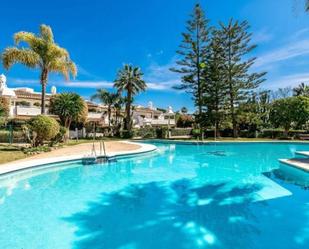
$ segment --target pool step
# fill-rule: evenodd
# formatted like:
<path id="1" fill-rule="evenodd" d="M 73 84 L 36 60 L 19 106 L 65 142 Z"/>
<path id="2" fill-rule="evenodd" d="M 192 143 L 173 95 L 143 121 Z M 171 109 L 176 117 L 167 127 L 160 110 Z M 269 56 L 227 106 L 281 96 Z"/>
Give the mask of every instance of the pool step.
<path id="1" fill-rule="evenodd" d="M 302 170 L 309 173 L 309 158 L 294 158 L 292 159 L 279 159 L 280 162 L 286 165 L 291 166 L 298 169 Z"/>
<path id="2" fill-rule="evenodd" d="M 303 156 L 309 157 L 309 151 L 296 151 L 295 154 Z"/>

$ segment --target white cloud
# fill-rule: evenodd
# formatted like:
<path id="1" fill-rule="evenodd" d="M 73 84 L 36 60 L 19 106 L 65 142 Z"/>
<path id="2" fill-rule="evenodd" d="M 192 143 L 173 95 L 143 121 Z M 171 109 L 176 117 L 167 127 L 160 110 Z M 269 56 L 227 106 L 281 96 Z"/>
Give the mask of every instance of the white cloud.
<path id="1" fill-rule="evenodd" d="M 172 62 L 162 65 L 155 63 L 151 64 L 147 69 L 146 67 L 144 78 L 147 84 L 149 90 L 164 91 L 175 91 L 172 87 L 180 83 L 180 79 L 179 74 L 170 71 L 170 69 L 174 64 L 174 59 L 170 61 Z M 81 74 L 90 78 L 95 78 L 95 80 L 76 80 L 66 81 L 60 77 L 52 77 L 49 81 L 49 85 L 61 86 L 65 87 L 76 88 L 89 88 L 93 89 L 100 88 L 105 88 L 112 89 L 114 84 L 112 81 L 98 80 L 98 77 L 92 74 L 86 70 L 82 67 L 78 65 L 78 68 Z M 23 86 L 31 85 L 35 84 L 39 85 L 40 84 L 38 79 L 8 78 L 8 84 L 12 83 Z"/>
<path id="2" fill-rule="evenodd" d="M 252 41 L 253 43 L 259 45 L 260 43 L 264 43 L 269 41 L 273 39 L 273 35 L 266 29 L 261 29 L 263 30 L 258 31 L 254 33 L 253 32 Z"/>
<path id="3" fill-rule="evenodd" d="M 258 57 L 255 64 L 254 63 L 254 67 L 258 68 L 256 67 L 262 68 L 260 67 L 267 68 L 272 67 L 275 63 L 279 63 L 287 60 L 309 55 L 309 29 L 305 28 L 307 29 L 304 29 L 300 30 L 292 35 L 285 43 L 285 44 L 259 56 Z"/>
<path id="4" fill-rule="evenodd" d="M 167 90 L 174 91 L 173 86 L 177 85 L 181 81 L 179 76 L 180 75 L 171 71 L 170 72 L 170 68 L 174 66 L 175 62 L 174 58 L 171 62 L 163 65 L 160 65 L 156 63 L 151 64 L 146 70 L 145 73 L 145 81 L 146 81 L 149 88 L 149 89 L 156 90 Z"/>
<path id="5" fill-rule="evenodd" d="M 55 85 L 59 85 L 67 87 L 78 88 L 113 88 L 113 82 L 103 81 L 63 81 L 61 82 L 55 82 Z"/>
<path id="6" fill-rule="evenodd" d="M 268 81 L 272 84 L 267 87 L 273 89 L 289 87 L 294 87 L 298 85 L 303 82 L 308 84 L 309 80 L 309 73 L 295 73 L 297 74 L 285 75 L 284 75 L 272 81 Z"/>
<path id="7" fill-rule="evenodd" d="M 19 85 L 34 84 L 38 84 L 40 83 L 38 79 L 30 79 L 14 78 L 8 78 L 7 83 L 8 84 L 12 83 L 15 84 Z"/>
<path id="8" fill-rule="evenodd" d="M 274 50 L 261 56 L 260 55 L 256 61 L 255 66 L 256 67 L 260 67 L 269 65 L 269 64 L 283 61 L 301 56 L 308 55 L 309 53 L 309 39 L 304 40 L 293 43 L 290 43 L 280 48 Z"/>

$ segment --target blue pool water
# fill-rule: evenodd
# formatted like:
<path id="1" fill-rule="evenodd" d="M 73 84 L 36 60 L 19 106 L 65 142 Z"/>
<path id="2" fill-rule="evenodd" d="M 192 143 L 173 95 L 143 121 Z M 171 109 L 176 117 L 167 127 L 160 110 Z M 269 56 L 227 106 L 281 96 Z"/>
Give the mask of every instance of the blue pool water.
<path id="1" fill-rule="evenodd" d="M 279 167 L 278 158 L 292 158 L 296 150 L 309 150 L 309 144 L 285 143 L 257 143 L 202 145 L 164 144 L 157 143 L 158 151 L 150 154 L 119 159 L 115 162 L 85 166 L 78 162 L 62 164 L 57 167 L 37 168 L 0 177 L 0 249 L 66 249 L 70 248 L 83 249 L 134 249 L 203 248 L 264 249 L 277 248 L 284 249 L 309 248 L 309 175 L 298 170 L 292 170 L 286 166 Z"/>

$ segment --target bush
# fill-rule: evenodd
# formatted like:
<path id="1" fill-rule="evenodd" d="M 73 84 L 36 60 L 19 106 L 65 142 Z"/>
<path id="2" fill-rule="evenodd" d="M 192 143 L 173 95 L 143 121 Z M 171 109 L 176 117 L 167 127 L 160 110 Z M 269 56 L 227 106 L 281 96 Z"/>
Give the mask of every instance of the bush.
<path id="1" fill-rule="evenodd" d="M 25 148 L 24 147 L 23 152 L 28 155 L 32 155 L 39 154 L 43 152 L 47 152 L 51 151 L 51 148 L 47 146 L 37 146 L 39 147 Z"/>
<path id="2" fill-rule="evenodd" d="M 192 135 L 195 139 L 196 138 L 200 137 L 201 133 L 201 130 L 199 129 L 193 129 L 192 131 Z"/>
<path id="3" fill-rule="evenodd" d="M 61 142 L 64 142 L 66 138 L 66 134 L 68 133 L 68 129 L 62 126 L 61 125 L 58 133 L 53 139 L 51 139 L 50 147 L 51 146 L 55 146 L 53 145 L 57 144 Z"/>
<path id="4" fill-rule="evenodd" d="M 30 136 L 32 141 L 32 145 L 36 147 L 43 144 L 45 140 L 49 141 L 56 137 L 60 130 L 60 126 L 57 121 L 53 118 L 47 116 L 41 115 L 39 115 L 31 119 L 27 127 L 29 128 Z"/>
<path id="5" fill-rule="evenodd" d="M 287 139 L 292 137 L 293 138 L 299 138 L 300 134 L 304 134 L 308 133 L 304 130 L 290 130 L 287 135 L 286 132 L 284 129 L 264 129 L 259 133 L 259 137 L 262 138 L 282 139 Z"/>
<path id="6" fill-rule="evenodd" d="M 156 130 L 156 138 L 164 139 L 167 138 L 168 134 L 168 128 L 166 127 L 158 127 Z"/>
<path id="7" fill-rule="evenodd" d="M 126 130 L 122 130 L 120 133 L 120 137 L 125 139 L 129 139 L 133 137 L 134 133 L 131 131 Z"/>
<path id="8" fill-rule="evenodd" d="M 136 129 L 134 132 L 134 137 L 151 138 L 155 138 L 156 136 L 156 132 L 155 128 L 151 127 L 142 127 L 144 128 Z"/>
<path id="9" fill-rule="evenodd" d="M 190 128 L 173 128 L 175 129 L 171 129 L 171 136 L 188 136 L 192 134 L 192 129 Z"/>

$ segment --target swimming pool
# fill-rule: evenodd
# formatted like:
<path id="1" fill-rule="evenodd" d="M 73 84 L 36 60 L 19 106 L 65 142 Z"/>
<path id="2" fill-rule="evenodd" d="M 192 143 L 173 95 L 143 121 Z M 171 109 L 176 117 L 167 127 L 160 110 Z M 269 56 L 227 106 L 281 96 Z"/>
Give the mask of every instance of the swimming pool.
<path id="1" fill-rule="evenodd" d="M 69 248 L 92 249 L 103 249 L 206 248 L 260 248 L 267 249 L 272 248 L 289 249 L 309 247 L 309 208 L 308 173 L 299 172 L 303 180 L 299 182 L 289 178 L 283 169 L 279 169 L 278 158 L 292 158 L 297 150 L 309 150 L 309 144 L 293 143 L 230 143 L 195 145 L 190 145 L 167 143 L 153 143 L 158 147 L 158 151 L 143 155 L 120 158 L 115 162 L 85 166 L 78 162 L 64 163 L 54 167 L 45 167 L 28 170 L 6 175 L 0 178 L 0 249 L 7 249 L 46 249 L 65 249 Z"/>

